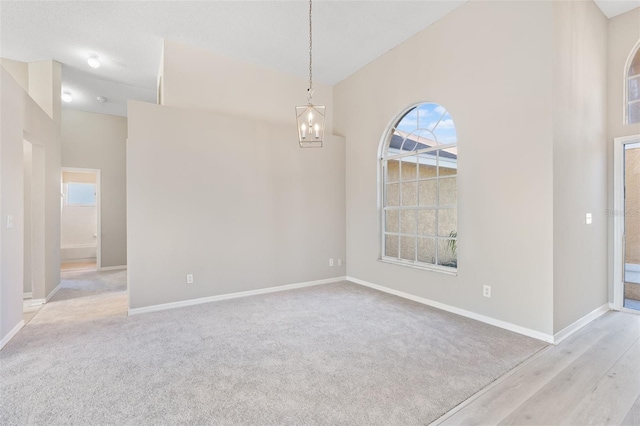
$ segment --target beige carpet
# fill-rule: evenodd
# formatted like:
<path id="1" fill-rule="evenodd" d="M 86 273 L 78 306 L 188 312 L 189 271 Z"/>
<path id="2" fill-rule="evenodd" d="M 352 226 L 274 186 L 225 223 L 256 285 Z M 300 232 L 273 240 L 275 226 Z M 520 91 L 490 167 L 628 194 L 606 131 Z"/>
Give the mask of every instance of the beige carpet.
<path id="1" fill-rule="evenodd" d="M 56 297 L 0 352 L 0 425 L 421 425 L 429 423 L 544 347 L 543 343 L 513 333 L 346 282 L 126 317 L 125 271 L 68 275 Z"/>

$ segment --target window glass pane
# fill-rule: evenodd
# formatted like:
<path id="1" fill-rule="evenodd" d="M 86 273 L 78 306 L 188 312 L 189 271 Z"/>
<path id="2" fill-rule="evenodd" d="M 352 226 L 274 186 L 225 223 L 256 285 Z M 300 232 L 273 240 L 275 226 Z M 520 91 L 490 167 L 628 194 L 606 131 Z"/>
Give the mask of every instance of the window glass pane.
<path id="1" fill-rule="evenodd" d="M 452 144 L 457 142 L 455 126 L 452 118 L 447 112 L 438 123 L 433 132 L 439 144 Z"/>
<path id="2" fill-rule="evenodd" d="M 67 194 L 67 205 L 96 205 L 95 184 L 79 183 L 68 183 Z"/>
<path id="3" fill-rule="evenodd" d="M 401 177 L 403 181 L 411 180 L 415 180 L 417 175 L 416 164 L 410 160 L 402 158 L 404 159 L 401 163 Z"/>
<path id="4" fill-rule="evenodd" d="M 446 237 L 450 237 L 452 232 L 457 232 L 457 209 L 442 209 L 438 211 L 438 236 Z"/>
<path id="5" fill-rule="evenodd" d="M 418 185 L 419 191 L 419 206 L 435 206 L 437 202 L 437 182 L 436 178 L 431 180 L 419 181 Z"/>
<path id="6" fill-rule="evenodd" d="M 399 162 L 395 160 L 391 160 L 387 162 L 386 170 L 387 172 L 387 182 L 395 182 L 399 181 Z"/>
<path id="7" fill-rule="evenodd" d="M 404 234 L 416 234 L 417 225 L 416 222 L 416 210 L 402 210 L 400 213 L 401 222 L 400 220 L 400 232 Z"/>
<path id="8" fill-rule="evenodd" d="M 457 155 L 451 153 L 446 150 L 438 150 L 438 170 L 439 176 L 448 176 L 457 174 Z"/>
<path id="9" fill-rule="evenodd" d="M 416 261 L 416 252 L 415 247 L 416 241 L 416 237 L 411 237 L 401 236 L 400 239 L 401 244 L 400 249 L 400 258 L 402 259 Z"/>
<path id="10" fill-rule="evenodd" d="M 385 256 L 393 257 L 398 259 L 399 241 L 399 237 L 395 235 L 385 235 Z"/>
<path id="11" fill-rule="evenodd" d="M 640 47 L 636 52 L 630 66 L 628 76 L 632 76 L 638 74 L 640 74 Z"/>
<path id="12" fill-rule="evenodd" d="M 399 206 L 400 184 L 387 184 L 386 187 L 386 206 Z"/>
<path id="13" fill-rule="evenodd" d="M 640 123 L 640 102 L 635 102 L 637 103 L 633 103 L 629 104 L 629 112 L 628 123 L 631 124 L 636 123 Z"/>
<path id="14" fill-rule="evenodd" d="M 640 76 L 637 77 L 629 79 L 628 86 L 628 101 L 632 101 L 640 99 Z"/>
<path id="15" fill-rule="evenodd" d="M 425 236 L 436 236 L 436 210 L 430 209 L 422 209 L 418 211 L 418 234 Z"/>
<path id="16" fill-rule="evenodd" d="M 420 154 L 419 177 L 420 179 L 424 178 L 435 177 L 437 169 L 436 167 L 437 163 L 437 151 L 426 153 Z"/>
<path id="17" fill-rule="evenodd" d="M 439 186 L 439 205 L 442 206 L 455 205 L 457 202 L 457 177 L 448 177 L 442 178 L 438 180 Z"/>
<path id="18" fill-rule="evenodd" d="M 453 267 L 457 267 L 457 254 L 453 254 L 455 252 L 457 253 L 457 240 L 453 239 L 438 239 L 438 264 L 444 266 Z"/>
<path id="19" fill-rule="evenodd" d="M 436 258 L 436 242 L 435 238 L 418 238 L 418 246 L 417 261 L 431 264 L 435 264 Z"/>
<path id="20" fill-rule="evenodd" d="M 417 206 L 417 182 L 413 181 L 415 182 L 402 183 L 402 206 Z"/>
<path id="21" fill-rule="evenodd" d="M 399 211 L 397 210 L 387 210 L 386 213 L 386 219 L 385 223 L 387 232 L 399 232 Z"/>
<path id="22" fill-rule="evenodd" d="M 395 128 L 403 132 L 410 133 L 414 131 L 417 127 L 418 122 L 417 113 L 417 109 L 413 108 L 402 118 Z"/>
<path id="23" fill-rule="evenodd" d="M 439 105 L 431 103 L 427 103 L 419 106 L 419 127 L 423 129 L 427 129 L 433 131 L 437 123 L 446 112 L 445 108 Z"/>

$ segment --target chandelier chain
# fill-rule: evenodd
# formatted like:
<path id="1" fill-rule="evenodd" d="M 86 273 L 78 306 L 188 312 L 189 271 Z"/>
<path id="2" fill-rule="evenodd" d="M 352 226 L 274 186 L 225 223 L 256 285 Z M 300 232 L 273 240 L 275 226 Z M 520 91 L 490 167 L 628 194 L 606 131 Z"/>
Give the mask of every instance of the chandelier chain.
<path id="1" fill-rule="evenodd" d="M 312 39 L 312 0 L 309 0 L 309 80 L 308 99 L 310 103 L 313 94 L 312 73 L 312 46 L 313 48 Z"/>

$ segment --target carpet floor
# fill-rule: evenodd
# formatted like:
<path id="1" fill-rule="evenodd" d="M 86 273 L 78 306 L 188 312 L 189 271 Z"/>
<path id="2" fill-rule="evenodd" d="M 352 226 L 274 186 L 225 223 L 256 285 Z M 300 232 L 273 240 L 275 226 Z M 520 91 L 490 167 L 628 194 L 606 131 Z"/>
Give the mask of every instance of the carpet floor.
<path id="1" fill-rule="evenodd" d="M 0 353 L 0 425 L 424 425 L 434 420 L 546 346 L 543 342 L 347 282 L 317 286 L 127 317 L 125 271 L 65 274 L 61 289 Z"/>

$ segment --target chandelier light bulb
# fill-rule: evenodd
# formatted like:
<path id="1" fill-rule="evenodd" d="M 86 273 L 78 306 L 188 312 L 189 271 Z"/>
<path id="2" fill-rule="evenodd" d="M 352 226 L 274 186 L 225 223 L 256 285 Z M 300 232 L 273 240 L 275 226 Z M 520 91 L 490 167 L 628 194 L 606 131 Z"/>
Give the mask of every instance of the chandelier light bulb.
<path id="1" fill-rule="evenodd" d="M 301 135 L 304 140 L 306 137 L 306 132 L 307 128 L 305 124 L 302 124 L 301 127 Z"/>
<path id="2" fill-rule="evenodd" d="M 318 139 L 319 137 L 319 125 L 317 124 L 316 123 L 314 127 L 315 133 L 315 138 Z"/>
<path id="3" fill-rule="evenodd" d="M 87 62 L 90 67 L 94 69 L 96 69 L 100 67 L 100 62 L 97 56 L 96 55 L 92 55 L 88 58 Z"/>

